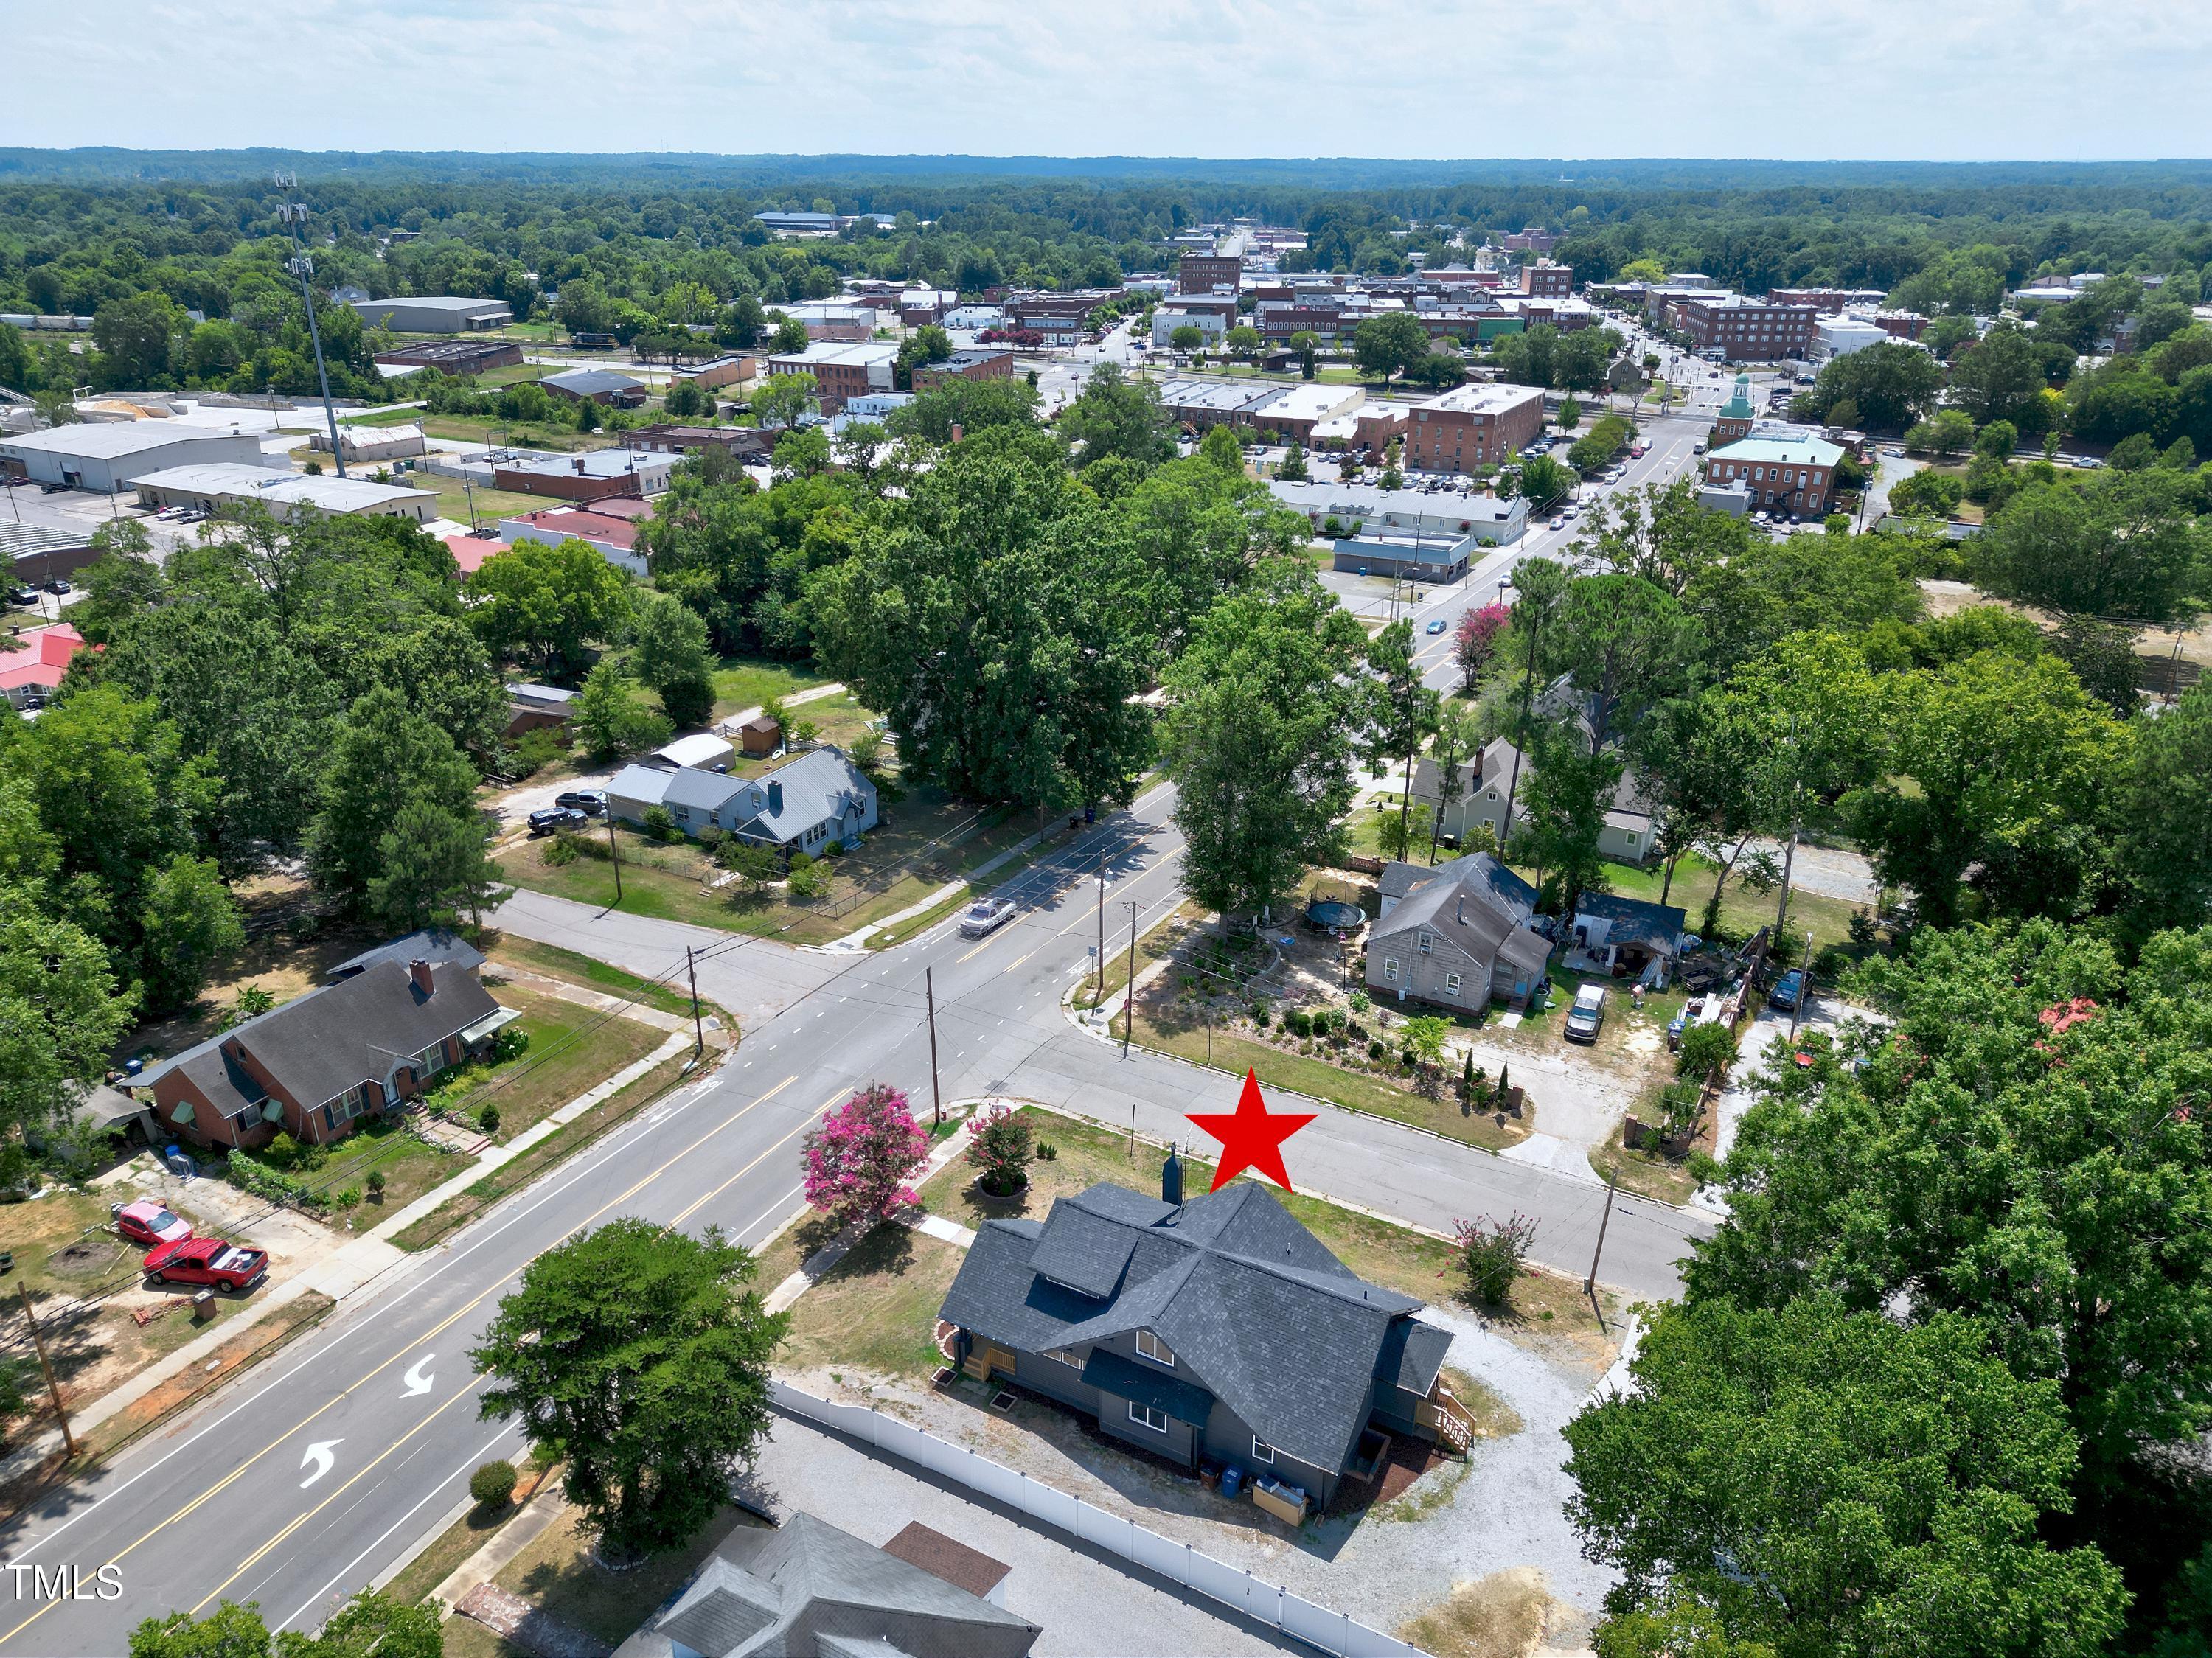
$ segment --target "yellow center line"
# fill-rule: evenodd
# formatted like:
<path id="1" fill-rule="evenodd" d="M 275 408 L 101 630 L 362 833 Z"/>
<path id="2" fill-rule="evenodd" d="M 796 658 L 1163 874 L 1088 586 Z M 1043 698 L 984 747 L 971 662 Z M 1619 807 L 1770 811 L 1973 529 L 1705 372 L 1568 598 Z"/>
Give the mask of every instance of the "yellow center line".
<path id="1" fill-rule="evenodd" d="M 841 1089 L 815 1111 L 722 1183 L 700 1198 L 670 1222 L 672 1227 L 679 1226 L 769 1157 L 780 1149 L 791 1139 L 814 1126 L 817 1118 L 845 1095 L 846 1090 Z"/>
<path id="2" fill-rule="evenodd" d="M 313 1518 L 333 1503 L 453 1405 L 468 1397 L 476 1390 L 473 1379 L 469 1386 L 458 1392 L 368 1462 L 358 1473 L 329 1494 L 323 1501 L 288 1524 L 270 1540 L 248 1555 L 239 1568 L 190 1610 L 196 1618 L 205 1606 Z"/>
<path id="3" fill-rule="evenodd" d="M 1009 963 L 1001 972 L 1011 972 L 1024 963 L 1036 953 L 1033 950 Z"/>
<path id="4" fill-rule="evenodd" d="M 256 1464 L 374 1378 L 469 1315 L 515 1274 L 510 1272 L 453 1314 L 277 1436 L 210 1488 L 158 1522 L 105 1563 L 113 1566 L 168 1527 L 186 1518 L 240 1478 Z M 797 1080 L 796 1074 L 787 1078 L 723 1122 L 712 1128 L 586 1218 L 566 1236 L 573 1236 L 628 1199 L 731 1124 Z M 61 1601 L 51 1601 L 0 1636 L 3 1646 Z"/>
<path id="5" fill-rule="evenodd" d="M 993 940 L 988 937 L 972 949 L 957 958 L 956 964 L 965 962 L 986 949 Z"/>

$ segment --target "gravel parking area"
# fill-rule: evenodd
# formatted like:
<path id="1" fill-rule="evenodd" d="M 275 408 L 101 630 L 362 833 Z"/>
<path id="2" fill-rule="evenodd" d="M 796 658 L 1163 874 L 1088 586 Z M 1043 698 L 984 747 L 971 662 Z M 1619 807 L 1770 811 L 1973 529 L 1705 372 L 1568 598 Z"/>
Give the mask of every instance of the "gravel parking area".
<path id="1" fill-rule="evenodd" d="M 1009 1565 L 1003 1598 L 1006 1609 L 1043 1628 L 1033 1651 L 1040 1658 L 1107 1658 L 1113 1655 L 1146 1654 L 1160 1658 L 1212 1658 L 1213 1655 L 1309 1653 L 1310 1649 L 1254 1624 L 1213 1614 L 1212 1602 L 1175 1587 L 1125 1571 L 1079 1543 L 1061 1540 L 1022 1518 L 800 1421 L 781 1416 L 759 1464 L 759 1485 L 789 1509 L 807 1511 L 872 1544 L 884 1544 L 910 1521 L 919 1521 Z"/>

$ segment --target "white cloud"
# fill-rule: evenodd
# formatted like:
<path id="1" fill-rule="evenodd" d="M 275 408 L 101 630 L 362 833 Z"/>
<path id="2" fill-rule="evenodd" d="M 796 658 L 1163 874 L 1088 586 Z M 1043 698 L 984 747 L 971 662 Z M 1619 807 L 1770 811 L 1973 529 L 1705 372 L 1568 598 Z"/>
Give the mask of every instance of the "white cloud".
<path id="1" fill-rule="evenodd" d="M 1131 0 L 1118 7 L 1062 0 L 208 0 L 198 4 L 17 0 L 4 9 L 7 39 L 34 72 L 11 76 L 0 142 L 40 145 L 693 151 L 1413 157 L 1583 155 L 2104 159 L 2212 152 L 2211 42 L 2172 8 L 2141 0 Z"/>

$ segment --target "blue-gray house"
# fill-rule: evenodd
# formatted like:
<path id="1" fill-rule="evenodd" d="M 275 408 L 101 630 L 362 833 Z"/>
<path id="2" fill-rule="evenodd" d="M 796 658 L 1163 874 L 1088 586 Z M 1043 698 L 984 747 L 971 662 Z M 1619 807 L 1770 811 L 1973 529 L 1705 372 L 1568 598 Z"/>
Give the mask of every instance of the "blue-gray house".
<path id="1" fill-rule="evenodd" d="M 1000 1376 L 1094 1418 L 1102 1431 L 1194 1470 L 1203 1460 L 1303 1489 L 1317 1506 L 1326 1506 L 1344 1479 L 1372 1473 L 1391 1434 L 1466 1444 L 1465 1420 L 1438 1381 L 1450 1335 L 1415 1317 L 1421 1302 L 1359 1278 L 1287 1212 L 1267 1189 L 1249 1180 L 1182 1202 L 1180 1163 L 1170 1159 L 1159 1199 L 1107 1183 L 1055 1201 L 1046 1219 L 992 1220 L 981 1227 L 940 1310 L 940 1341 L 971 1376 Z"/>

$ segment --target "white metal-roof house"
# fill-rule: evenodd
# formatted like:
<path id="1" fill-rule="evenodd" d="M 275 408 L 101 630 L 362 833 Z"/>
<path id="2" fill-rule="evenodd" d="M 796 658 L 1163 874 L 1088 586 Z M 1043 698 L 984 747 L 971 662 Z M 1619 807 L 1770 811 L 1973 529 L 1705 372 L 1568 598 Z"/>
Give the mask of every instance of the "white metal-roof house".
<path id="1" fill-rule="evenodd" d="M 834 746 L 824 746 L 799 756 L 763 776 L 750 779 L 689 767 L 671 771 L 640 765 L 627 766 L 608 784 L 609 811 L 626 822 L 641 823 L 650 808 L 661 806 L 681 831 L 694 837 L 708 828 L 757 845 L 818 855 L 833 842 L 852 847 L 880 821 L 876 786 Z"/>

